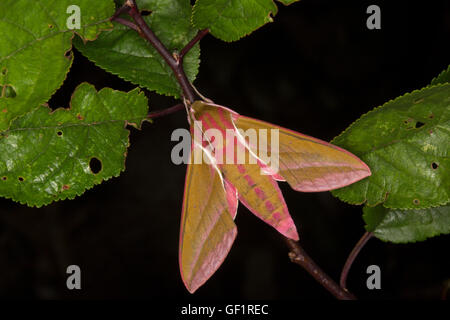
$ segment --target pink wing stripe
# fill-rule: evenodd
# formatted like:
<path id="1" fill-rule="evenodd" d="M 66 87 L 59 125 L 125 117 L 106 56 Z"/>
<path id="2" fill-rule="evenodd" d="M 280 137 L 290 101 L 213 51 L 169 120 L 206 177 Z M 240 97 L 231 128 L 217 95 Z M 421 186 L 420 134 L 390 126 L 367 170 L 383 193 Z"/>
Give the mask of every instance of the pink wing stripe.
<path id="1" fill-rule="evenodd" d="M 234 220 L 237 214 L 238 202 L 238 193 L 235 187 L 230 183 L 226 180 L 224 180 L 224 185 L 229 208 L 229 211 L 233 219 Z"/>
<path id="2" fill-rule="evenodd" d="M 267 218 L 263 216 L 258 212 L 258 208 L 254 208 L 247 200 L 246 197 L 239 193 L 239 200 L 255 215 L 259 218 L 275 228 L 278 231 L 285 236 L 294 240 L 298 240 L 299 238 L 295 225 L 290 215 L 285 201 L 276 181 L 271 178 L 269 178 L 277 194 L 271 196 L 276 198 L 281 204 L 281 212 L 279 211 L 280 209 L 273 213 L 271 218 Z M 260 198 L 262 190 L 256 191 L 255 188 L 253 190 L 256 194 L 258 198 Z M 276 209 L 274 205 L 270 203 L 272 211 Z M 270 202 L 268 198 L 265 203 L 267 206 L 267 201 Z M 278 219 L 274 218 L 276 213 L 279 213 L 276 215 Z"/>

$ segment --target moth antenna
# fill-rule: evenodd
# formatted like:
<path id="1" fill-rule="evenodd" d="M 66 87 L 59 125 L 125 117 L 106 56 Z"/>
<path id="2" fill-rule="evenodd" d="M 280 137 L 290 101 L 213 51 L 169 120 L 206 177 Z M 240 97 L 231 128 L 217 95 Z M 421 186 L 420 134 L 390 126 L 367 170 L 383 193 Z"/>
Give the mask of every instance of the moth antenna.
<path id="1" fill-rule="evenodd" d="M 194 123 L 193 119 L 192 114 L 190 111 L 190 105 L 191 105 L 190 101 L 183 97 L 183 103 L 185 107 L 185 109 L 187 113 L 187 120 L 190 126 Z"/>
<path id="2" fill-rule="evenodd" d="M 202 100 L 207 102 L 210 103 L 214 103 L 213 100 L 210 99 L 201 94 L 195 86 L 191 83 L 190 84 L 191 86 L 195 92 Z"/>

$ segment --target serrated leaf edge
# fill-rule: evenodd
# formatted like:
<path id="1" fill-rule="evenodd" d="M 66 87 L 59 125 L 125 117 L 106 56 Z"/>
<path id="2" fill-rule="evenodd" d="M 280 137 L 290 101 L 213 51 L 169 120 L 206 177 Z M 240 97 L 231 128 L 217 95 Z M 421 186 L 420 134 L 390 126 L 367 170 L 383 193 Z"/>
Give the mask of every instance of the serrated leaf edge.
<path id="1" fill-rule="evenodd" d="M 90 61 L 94 63 L 95 65 L 103 70 L 116 76 L 123 80 L 140 87 L 159 94 L 162 95 L 175 98 L 180 100 L 181 94 L 181 89 L 177 82 L 176 85 L 179 92 L 176 94 L 165 92 L 158 89 L 150 88 L 144 85 L 132 80 L 128 79 L 117 72 L 115 72 L 104 66 L 100 64 L 97 60 L 90 57 L 83 52 L 83 48 L 78 47 L 80 46 L 75 45 L 79 52 Z M 198 47 L 199 52 L 199 56 L 196 60 L 199 62 L 195 64 L 195 75 L 192 81 L 188 80 L 192 83 L 196 80 L 198 75 L 201 61 L 200 56 L 200 45 L 196 44 L 193 48 Z M 153 81 L 161 87 L 170 88 L 166 91 L 170 91 L 174 89 L 174 87 L 169 87 L 159 82 Z"/>
<path id="2" fill-rule="evenodd" d="M 268 13 L 269 21 L 268 21 L 255 29 L 244 34 L 238 38 L 228 38 L 228 39 L 217 37 L 209 28 L 211 35 L 212 35 L 216 38 L 228 43 L 234 42 L 248 36 L 254 32 L 258 30 L 267 24 L 273 22 L 273 18 L 275 17 L 278 12 L 278 8 L 274 13 L 271 11 Z M 195 28 L 199 30 L 204 29 L 204 28 L 198 26 L 198 24 L 194 21 L 194 17 L 196 12 L 196 7 L 198 3 L 201 0 L 197 0 L 194 5 L 193 7 L 191 19 L 191 25 Z M 277 8 L 277 3 L 279 2 L 278 0 L 276 4 L 274 0 L 272 0 L 272 1 Z"/>
<path id="3" fill-rule="evenodd" d="M 131 146 L 129 137 L 130 135 L 130 130 L 126 128 L 127 134 L 127 144 L 124 155 L 124 160 L 122 165 L 118 173 L 105 178 L 100 179 L 98 182 L 94 181 L 93 186 L 87 187 L 83 190 L 72 195 L 68 195 L 55 200 L 45 201 L 33 203 L 28 201 L 15 200 L 13 197 L 4 195 L 1 196 L 2 198 L 9 199 L 17 203 L 31 207 L 41 208 L 52 203 L 67 200 L 72 200 L 84 194 L 88 190 L 92 189 L 98 185 L 113 178 L 119 177 L 126 169 L 126 160 L 128 153 L 128 148 Z M 143 95 L 147 99 L 143 91 L 138 88 L 135 88 L 127 92 L 110 88 L 102 88 L 101 90 L 97 91 L 93 85 L 85 81 L 79 84 L 75 89 L 71 96 L 69 104 L 69 108 L 60 107 L 54 110 L 53 110 L 46 104 L 41 104 L 35 108 L 31 111 L 20 116 L 21 117 L 43 106 L 49 110 L 49 115 L 54 113 L 59 110 L 63 110 L 68 111 L 72 109 L 72 100 L 76 91 L 77 91 L 80 86 L 88 85 L 93 88 L 97 94 L 104 90 L 109 90 L 115 92 L 119 92 L 128 94 L 135 91 L 138 91 L 138 96 Z M 144 118 L 139 125 L 138 130 L 140 130 L 143 123 L 149 120 Z M 124 129 L 128 125 L 127 121 L 124 121 Z M 8 132 L 6 130 L 1 132 Z"/>
<path id="4" fill-rule="evenodd" d="M 12 122 L 18 118 L 27 114 L 35 110 L 45 103 L 49 101 L 54 94 L 61 88 L 66 80 L 69 73 L 73 65 L 74 59 L 73 54 L 70 57 L 70 62 L 68 67 L 64 74 L 64 78 L 55 89 L 51 92 L 48 100 L 37 101 L 35 107 L 29 110 L 24 113 L 20 114 L 15 117 L 11 118 L 6 129 L 0 131 L 1 132 L 7 131 L 10 127 Z M 101 32 L 111 30 L 109 29 L 99 29 L 95 39 L 89 39 L 85 40 L 82 36 L 75 31 L 69 29 L 64 31 L 59 31 L 58 33 L 50 34 L 52 36 L 40 38 L 41 40 L 45 40 L 49 38 L 54 35 L 61 33 L 72 32 L 72 35 L 70 39 L 70 47 L 65 53 L 69 52 L 73 53 L 73 47 L 74 47 L 73 43 L 74 37 L 75 39 L 75 34 L 79 36 L 85 44 L 88 41 L 95 41 L 100 36 Z M 3 59 L 7 59 L 11 56 L 24 49 L 25 48 L 21 48 Z M 96 24 L 88 24 L 83 27 L 88 27 Z M 110 20 L 109 19 L 105 19 L 104 22 Z M 98 22 L 98 24 L 104 23 L 102 22 Z"/>
<path id="5" fill-rule="evenodd" d="M 384 107 L 388 104 L 406 96 L 419 92 L 423 90 L 428 89 L 435 87 L 441 87 L 449 85 L 448 81 L 447 83 L 440 83 L 435 85 L 431 85 L 418 89 L 412 91 L 392 99 L 360 116 L 358 119 L 353 122 L 342 132 L 331 140 L 330 144 L 334 144 L 335 140 L 342 136 L 362 119 L 370 114 L 379 110 Z M 358 202 L 350 201 L 348 198 L 336 195 L 331 191 L 332 195 L 342 201 L 349 204 L 354 205 L 361 205 L 365 204 L 371 207 L 374 207 L 378 205 L 383 205 L 383 207 L 390 209 L 404 210 L 425 209 L 438 207 L 446 205 L 450 203 L 450 199 L 441 203 L 436 204 L 423 207 L 397 207 L 385 206 L 384 204 L 387 199 L 388 193 L 385 194 L 384 200 L 376 203 L 368 205 L 367 202 L 367 197 L 365 194 L 364 197 L 365 198 L 362 202 Z M 353 150 L 348 150 L 351 152 Z"/>
<path id="6" fill-rule="evenodd" d="M 382 238 L 377 234 L 376 229 L 375 227 L 375 230 L 370 230 L 368 225 L 363 218 L 364 223 L 365 223 L 364 227 L 366 231 L 371 232 L 372 232 L 375 237 L 380 240 L 387 243 L 402 244 L 414 243 L 426 241 L 428 239 L 436 237 L 441 235 L 445 235 L 448 233 L 442 233 L 442 232 L 434 234 L 430 236 L 425 236 L 424 238 L 420 238 L 415 240 L 413 240 L 407 241 L 409 240 L 401 241 L 393 241 L 388 239 Z M 392 210 L 398 210 L 407 211 L 409 210 L 394 208 L 388 208 L 384 207 L 387 209 Z M 415 209 L 418 210 L 425 210 L 430 208 L 421 208 L 419 209 Z M 385 220 L 385 219 L 386 214 L 381 221 L 378 225 Z M 435 206 L 437 207 L 441 207 L 446 205 L 446 204 L 439 206 Z M 364 212 L 363 215 L 361 216 L 364 216 Z"/>
<path id="7" fill-rule="evenodd" d="M 440 78 L 444 76 L 444 74 L 449 73 L 450 73 L 450 65 L 446 68 L 448 69 L 445 69 L 435 77 L 431 81 L 429 86 L 433 86 L 433 85 L 449 83 L 448 81 L 443 83 L 440 83 Z"/>
<path id="8" fill-rule="evenodd" d="M 436 87 L 441 87 L 449 85 L 449 83 L 441 83 L 443 84 L 439 84 L 427 86 L 420 89 L 416 89 L 410 92 L 408 92 L 402 95 L 392 99 L 386 102 L 381 105 L 376 107 L 362 115 L 356 120 L 350 124 L 347 128 L 338 135 L 333 138 L 330 143 L 334 144 L 335 140 L 347 133 L 350 129 L 352 129 L 354 125 L 364 118 L 370 114 L 378 111 L 384 107 L 388 104 L 393 102 L 399 99 L 426 89 L 430 89 Z"/>

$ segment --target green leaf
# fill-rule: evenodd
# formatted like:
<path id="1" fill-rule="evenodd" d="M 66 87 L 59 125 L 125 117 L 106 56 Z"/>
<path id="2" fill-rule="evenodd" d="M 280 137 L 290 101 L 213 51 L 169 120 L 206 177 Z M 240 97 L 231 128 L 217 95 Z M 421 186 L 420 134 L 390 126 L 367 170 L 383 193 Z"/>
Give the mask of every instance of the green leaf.
<path id="1" fill-rule="evenodd" d="M 364 115 L 339 136 L 333 140 L 333 144 L 343 147 L 361 158 L 371 169 L 372 173 L 370 177 L 349 186 L 332 192 L 336 196 L 342 200 L 354 204 L 361 204 L 365 202 L 371 207 L 383 202 L 385 207 L 402 209 L 421 208 L 443 205 L 449 202 L 450 186 L 450 83 L 426 88 L 402 96 Z"/>
<path id="2" fill-rule="evenodd" d="M 276 15 L 278 9 L 273 0 L 197 0 L 194 9 L 192 20 L 195 26 L 199 29 L 209 29 L 211 34 L 220 39 L 226 41 L 235 41 L 249 34 L 265 24 L 273 21 L 272 16 Z M 281 2 L 286 5 L 290 4 L 299 0 L 282 0 Z"/>
<path id="3" fill-rule="evenodd" d="M 71 199 L 104 180 L 118 176 L 125 167 L 124 163 L 129 142 L 129 131 L 125 128 L 128 123 L 138 129 L 147 114 L 147 99 L 138 89 L 125 93 L 107 88 L 97 92 L 93 86 L 84 83 L 77 88 L 72 98 L 70 109 L 58 109 L 53 112 L 46 106 L 41 106 L 13 121 L 9 129 L 0 133 L 0 195 L 21 203 L 39 207 L 56 200 Z M 91 167 L 97 160 L 101 162 L 101 169 L 98 173 Z"/>
<path id="4" fill-rule="evenodd" d="M 450 233 L 450 205 L 432 208 L 408 210 L 389 209 L 382 206 L 372 207 L 364 207 L 364 212 L 363 217 L 366 224 L 366 230 L 374 233 L 376 237 L 382 240 L 397 243 L 402 243 L 422 241 L 428 238 L 442 234 L 446 234 Z"/>
<path id="5" fill-rule="evenodd" d="M 113 27 L 109 22 L 104 20 L 114 13 L 114 4 L 112 0 L 96 0 L 94 6 L 90 0 L 56 0 L 38 1 L 34 0 L 0 0 L 0 131 L 8 128 L 12 119 L 30 111 L 48 100 L 51 96 L 63 82 L 70 67 L 73 59 L 70 53 L 72 39 L 75 31 L 85 40 L 94 40 L 102 30 Z M 66 23 L 71 14 L 67 14 L 67 8 L 73 4 L 79 5 L 81 12 L 81 30 L 69 30 Z"/>
<path id="6" fill-rule="evenodd" d="M 87 57 L 106 70 L 138 85 L 143 86 L 158 93 L 178 97 L 180 96 L 181 90 L 172 71 L 163 59 L 149 43 L 139 36 L 137 32 L 115 22 L 114 29 L 108 32 L 102 33 L 97 41 L 85 45 L 80 41 L 75 42 L 76 47 Z M 138 2 L 139 8 L 153 11 L 149 16 L 144 17 L 149 26 L 170 51 L 180 51 L 196 34 L 196 30 L 191 25 L 190 21 L 192 10 L 189 0 L 147 0 Z M 198 43 L 184 58 L 184 67 L 187 76 L 192 83 L 198 72 L 200 51 Z"/>
<path id="7" fill-rule="evenodd" d="M 301 1 L 299 0 L 277 0 L 280 2 L 285 5 L 288 5 L 293 3 L 296 2 Z"/>
<path id="8" fill-rule="evenodd" d="M 432 80 L 431 85 L 443 84 L 444 83 L 450 82 L 450 64 L 447 69 L 441 72 L 437 77 Z"/>

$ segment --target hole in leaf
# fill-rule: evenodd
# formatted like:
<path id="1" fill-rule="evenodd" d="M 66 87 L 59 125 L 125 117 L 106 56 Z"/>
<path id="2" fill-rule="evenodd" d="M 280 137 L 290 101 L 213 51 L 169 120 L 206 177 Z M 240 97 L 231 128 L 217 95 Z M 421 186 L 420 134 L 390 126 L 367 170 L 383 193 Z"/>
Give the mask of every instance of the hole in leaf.
<path id="1" fill-rule="evenodd" d="M 5 177 L 4 175 L 2 178 L 3 181 L 6 181 L 7 179 L 6 175 Z"/>
<path id="2" fill-rule="evenodd" d="M 1 71 L 2 74 L 5 75 L 7 74 L 8 70 L 6 67 L 3 67 Z"/>
<path id="3" fill-rule="evenodd" d="M 9 85 L 4 85 L 2 91 L 2 95 L 0 96 L 7 98 L 12 98 L 16 97 L 16 93 L 13 87 Z"/>
<path id="4" fill-rule="evenodd" d="M 410 129 L 414 128 L 414 126 L 413 119 L 411 118 L 407 118 L 409 119 L 405 119 L 403 122 L 406 127 L 406 129 Z"/>
<path id="5" fill-rule="evenodd" d="M 24 180 L 24 178 L 22 177 L 18 177 L 18 180 L 21 182 L 25 181 Z"/>
<path id="6" fill-rule="evenodd" d="M 415 128 L 419 128 L 425 125 L 425 123 L 418 121 L 417 121 L 415 125 Z"/>
<path id="7" fill-rule="evenodd" d="M 93 174 L 98 174 L 102 169 L 102 164 L 100 160 L 94 157 L 90 159 L 89 165 L 90 169 Z"/>
<path id="8" fill-rule="evenodd" d="M 55 27 L 51 24 L 50 24 L 47 26 L 51 29 L 53 29 Z"/>
<path id="9" fill-rule="evenodd" d="M 433 162 L 431 165 L 432 169 L 436 170 L 439 166 L 437 163 Z"/>
<path id="10" fill-rule="evenodd" d="M 62 136 L 63 134 L 63 132 L 62 131 L 58 131 L 57 134 L 58 136 Z"/>
<path id="11" fill-rule="evenodd" d="M 142 10 L 141 11 L 141 16 L 147 16 L 151 14 L 151 11 L 149 10 L 144 9 Z"/>
<path id="12" fill-rule="evenodd" d="M 429 117 L 431 119 L 435 118 L 434 117 L 434 114 L 430 114 Z"/>
<path id="13" fill-rule="evenodd" d="M 420 201 L 418 199 L 414 199 L 413 202 L 413 204 L 418 205 L 420 204 Z"/>

